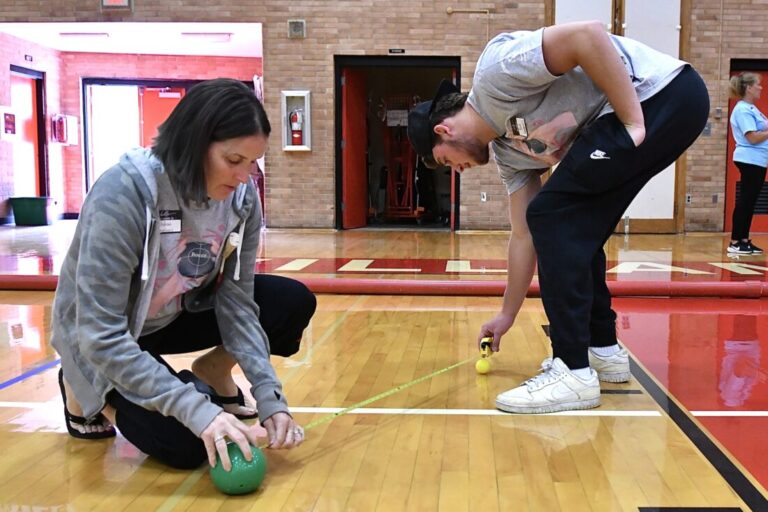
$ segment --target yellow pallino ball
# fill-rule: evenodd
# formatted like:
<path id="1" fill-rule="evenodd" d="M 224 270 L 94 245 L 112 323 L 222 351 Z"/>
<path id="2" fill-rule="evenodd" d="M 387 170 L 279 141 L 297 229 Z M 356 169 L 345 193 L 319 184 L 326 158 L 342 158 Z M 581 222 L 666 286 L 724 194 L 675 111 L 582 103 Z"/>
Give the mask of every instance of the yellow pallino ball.
<path id="1" fill-rule="evenodd" d="M 475 368 L 478 374 L 487 374 L 490 370 L 490 362 L 486 359 L 482 358 L 484 359 L 479 359 L 476 363 Z"/>

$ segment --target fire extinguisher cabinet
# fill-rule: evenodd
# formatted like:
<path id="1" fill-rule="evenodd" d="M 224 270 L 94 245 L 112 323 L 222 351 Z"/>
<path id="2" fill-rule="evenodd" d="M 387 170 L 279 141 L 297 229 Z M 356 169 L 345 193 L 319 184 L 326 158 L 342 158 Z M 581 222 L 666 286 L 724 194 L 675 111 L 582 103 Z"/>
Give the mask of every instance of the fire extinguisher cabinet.
<path id="1" fill-rule="evenodd" d="M 310 92 L 307 90 L 298 90 L 294 91 L 281 91 L 282 135 L 283 151 L 309 151 L 311 148 L 311 139 Z"/>

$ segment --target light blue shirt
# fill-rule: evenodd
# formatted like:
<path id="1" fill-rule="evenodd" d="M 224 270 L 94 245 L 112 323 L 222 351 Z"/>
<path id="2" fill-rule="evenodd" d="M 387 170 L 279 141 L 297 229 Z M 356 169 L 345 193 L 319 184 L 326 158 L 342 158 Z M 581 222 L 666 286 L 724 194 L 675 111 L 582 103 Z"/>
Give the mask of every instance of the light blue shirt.
<path id="1" fill-rule="evenodd" d="M 768 126 L 768 119 L 755 105 L 742 100 L 737 103 L 733 110 L 730 118 L 730 122 L 736 146 L 733 155 L 733 161 L 756 165 L 762 167 L 768 166 L 768 140 L 755 144 L 750 143 L 745 134 L 751 131 L 760 131 L 765 130 Z"/>

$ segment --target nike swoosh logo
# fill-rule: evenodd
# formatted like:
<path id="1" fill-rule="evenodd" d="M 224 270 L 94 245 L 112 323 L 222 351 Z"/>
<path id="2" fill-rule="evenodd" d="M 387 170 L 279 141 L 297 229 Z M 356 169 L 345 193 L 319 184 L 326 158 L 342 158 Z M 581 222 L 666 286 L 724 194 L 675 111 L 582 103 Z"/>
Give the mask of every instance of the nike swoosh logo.
<path id="1" fill-rule="evenodd" d="M 557 384 L 552 390 L 551 395 L 555 400 L 563 399 L 564 398 L 573 396 L 573 391 L 565 385 L 561 384 Z"/>
<path id="2" fill-rule="evenodd" d="M 604 152 L 600 150 L 595 150 L 590 154 L 590 158 L 595 160 L 610 159 L 610 157 Z"/>

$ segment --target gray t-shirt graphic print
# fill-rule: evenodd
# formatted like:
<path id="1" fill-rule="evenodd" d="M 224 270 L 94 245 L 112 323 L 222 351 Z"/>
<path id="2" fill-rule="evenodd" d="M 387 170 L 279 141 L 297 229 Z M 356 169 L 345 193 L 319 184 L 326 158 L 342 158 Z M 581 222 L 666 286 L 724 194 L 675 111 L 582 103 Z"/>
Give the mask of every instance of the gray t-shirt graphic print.
<path id="1" fill-rule="evenodd" d="M 232 208 L 231 197 L 221 201 L 210 200 L 207 207 L 195 205 L 186 206 L 178 200 L 166 175 L 158 179 L 158 208 L 161 213 L 160 231 L 160 250 L 157 273 L 147 318 L 142 334 L 146 335 L 167 325 L 177 317 L 183 308 L 182 298 L 185 293 L 201 285 L 214 269 L 218 268 L 217 264 L 222 247 L 228 213 Z"/>

